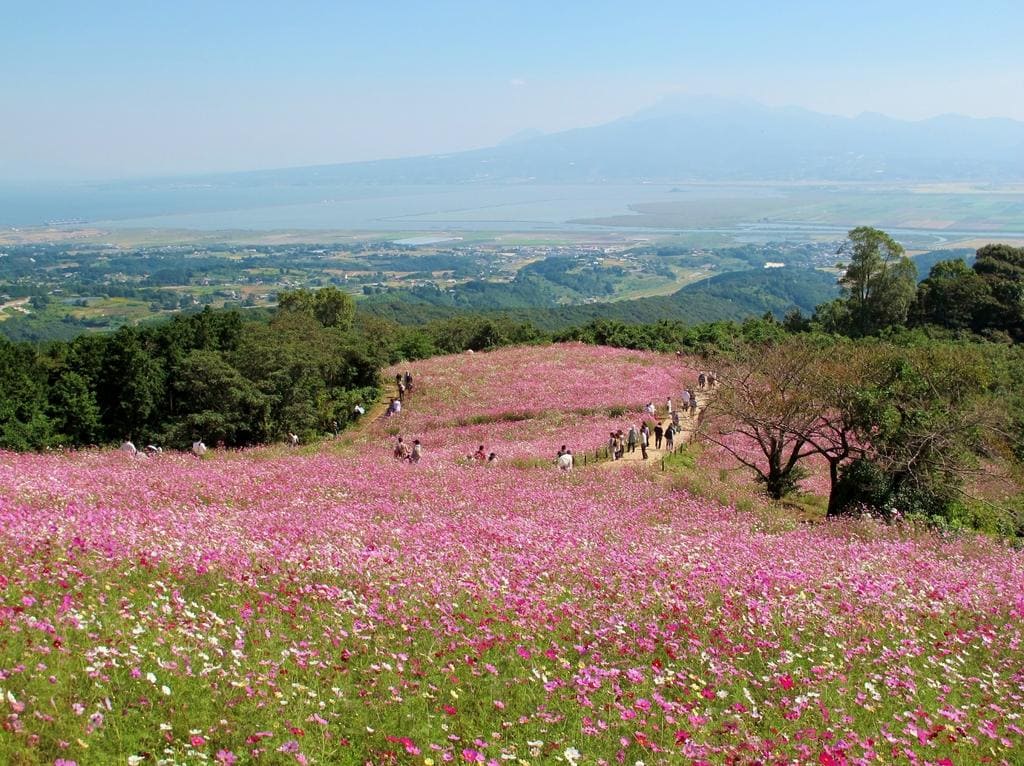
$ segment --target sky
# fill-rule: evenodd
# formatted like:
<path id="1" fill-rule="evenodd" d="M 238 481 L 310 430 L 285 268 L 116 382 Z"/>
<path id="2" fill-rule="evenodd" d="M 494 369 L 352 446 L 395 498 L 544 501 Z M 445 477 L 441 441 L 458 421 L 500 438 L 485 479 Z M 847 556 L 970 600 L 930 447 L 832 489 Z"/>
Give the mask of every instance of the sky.
<path id="1" fill-rule="evenodd" d="M 1024 2 L 965 1 L 757 2 L 576 2 L 566 1 L 452 2 L 286 2 L 190 0 L 139 2 L 0 0 L 0 180 L 57 180 L 123 178 L 298 166 L 449 152 L 487 146 L 523 130 L 555 131 L 598 124 L 644 109 L 666 95 L 685 93 L 751 99 L 773 106 L 794 105 L 849 117 L 868 110 L 910 120 L 948 113 L 1024 120 Z"/>

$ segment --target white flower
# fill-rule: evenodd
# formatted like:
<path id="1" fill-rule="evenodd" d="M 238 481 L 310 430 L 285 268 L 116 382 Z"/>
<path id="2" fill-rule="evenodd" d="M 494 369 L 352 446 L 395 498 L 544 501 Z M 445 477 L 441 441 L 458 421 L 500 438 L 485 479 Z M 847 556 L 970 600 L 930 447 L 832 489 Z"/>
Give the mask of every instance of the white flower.
<path id="1" fill-rule="evenodd" d="M 573 766 L 575 765 L 581 754 L 576 748 L 570 746 L 564 751 L 563 755 L 567 762 Z"/>
<path id="2" fill-rule="evenodd" d="M 151 672 L 147 672 L 145 676 L 146 680 L 151 683 L 155 684 L 157 679 L 156 678 L 155 674 Z"/>
<path id="3" fill-rule="evenodd" d="M 161 685 L 161 691 L 164 695 L 169 696 L 171 695 L 171 690 L 167 685 L 163 685 L 162 687 Z"/>
<path id="4" fill-rule="evenodd" d="M 130 755 L 127 760 L 128 766 L 139 766 L 144 760 L 143 756 L 135 755 Z"/>

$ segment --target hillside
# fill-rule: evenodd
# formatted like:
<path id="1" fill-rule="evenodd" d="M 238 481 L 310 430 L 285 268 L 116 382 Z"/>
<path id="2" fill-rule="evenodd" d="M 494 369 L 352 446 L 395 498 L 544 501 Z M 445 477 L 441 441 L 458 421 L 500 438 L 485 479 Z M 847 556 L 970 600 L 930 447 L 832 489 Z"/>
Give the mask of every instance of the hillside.
<path id="1" fill-rule="evenodd" d="M 561 443 L 582 455 L 601 445 L 610 429 L 638 421 L 643 401 L 661 401 L 693 382 L 694 368 L 685 358 L 569 344 L 435 358 L 384 372 L 412 372 L 416 384 L 401 415 L 367 422 L 358 433 L 327 444 L 135 458 L 119 451 L 0 455 L 0 663 L 7 724 L 0 738 L 0 762 L 70 764 L 173 762 L 366 763 L 680 763 L 687 762 L 946 763 L 1011 762 L 1024 747 L 1016 711 L 1024 637 L 1024 560 L 1019 553 L 981 538 L 945 539 L 898 526 L 852 521 L 810 525 L 701 498 L 653 466 L 591 464 L 563 474 L 551 462 Z M 390 457 L 396 435 L 423 441 L 424 458 L 416 465 Z M 500 457 L 493 465 L 463 459 L 480 444 Z"/>
<path id="2" fill-rule="evenodd" d="M 556 306 L 556 288 L 532 276 L 507 283 L 472 283 L 447 291 L 433 289 L 395 292 L 373 297 L 360 302 L 360 311 L 406 323 L 440 318 L 461 312 L 494 312 L 532 323 L 544 330 L 556 330 L 598 319 L 610 319 L 634 323 L 648 323 L 667 320 L 695 323 L 725 320 L 739 320 L 771 312 L 780 318 L 794 307 L 809 315 L 817 305 L 837 296 L 835 276 L 813 269 L 786 268 L 782 269 L 755 269 L 721 274 L 687 286 L 668 296 L 566 306 Z"/>

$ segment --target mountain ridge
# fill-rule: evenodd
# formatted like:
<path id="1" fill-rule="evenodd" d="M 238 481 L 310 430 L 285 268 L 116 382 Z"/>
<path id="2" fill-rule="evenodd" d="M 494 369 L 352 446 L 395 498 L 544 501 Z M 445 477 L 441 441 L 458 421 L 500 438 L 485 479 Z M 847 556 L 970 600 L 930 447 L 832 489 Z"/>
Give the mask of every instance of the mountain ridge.
<path id="1" fill-rule="evenodd" d="M 530 182 L 534 183 L 676 181 L 1024 181 L 1024 122 L 999 117 L 979 118 L 947 113 L 920 120 L 903 120 L 867 111 L 853 118 L 827 114 L 798 107 L 773 107 L 749 101 L 735 101 L 713 97 L 675 97 L 604 124 L 550 133 L 521 131 L 492 147 L 450 153 L 224 174 L 239 180 L 262 178 L 370 183 L 405 183 Z"/>

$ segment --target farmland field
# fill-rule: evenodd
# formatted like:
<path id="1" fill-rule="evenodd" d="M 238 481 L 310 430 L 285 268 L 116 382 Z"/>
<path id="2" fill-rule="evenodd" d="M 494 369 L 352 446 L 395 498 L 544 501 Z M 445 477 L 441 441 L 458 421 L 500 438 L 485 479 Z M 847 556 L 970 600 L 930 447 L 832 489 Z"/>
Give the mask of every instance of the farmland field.
<path id="1" fill-rule="evenodd" d="M 385 378 L 410 369 L 416 382 L 402 412 L 328 444 L 136 458 L 109 450 L 39 455 L 0 453 L 0 763 L 23 764 L 519 764 L 1020 763 L 1024 744 L 1024 556 L 983 537 L 942 538 L 903 527 L 863 521 L 802 525 L 766 509 L 741 510 L 692 494 L 671 473 L 636 464 L 558 472 L 550 459 L 563 442 L 578 452 L 598 448 L 611 427 L 636 421 L 645 401 L 660 402 L 693 381 L 695 363 L 673 356 L 562 344 L 437 358 L 385 371 Z M 391 450 L 396 435 L 421 439 L 426 452 L 418 465 L 393 460 Z M 493 466 L 465 460 L 480 443 L 500 456 Z"/>

